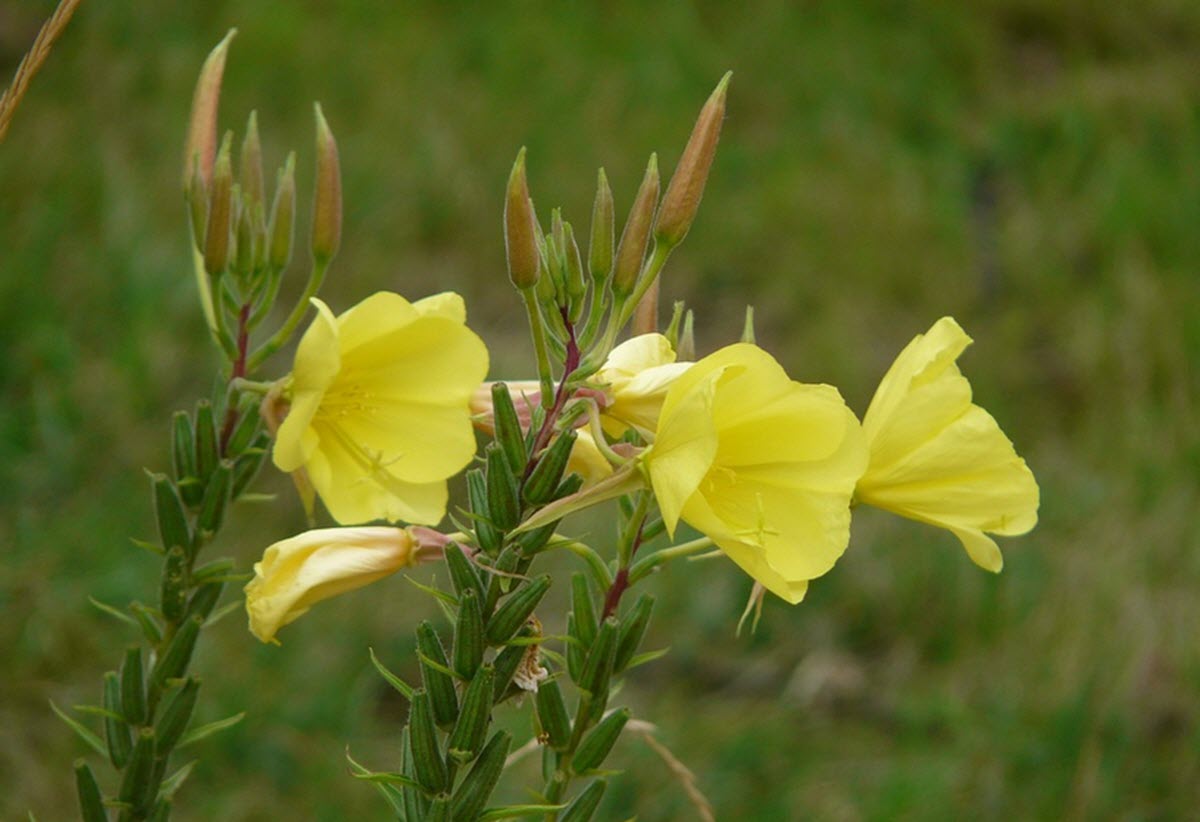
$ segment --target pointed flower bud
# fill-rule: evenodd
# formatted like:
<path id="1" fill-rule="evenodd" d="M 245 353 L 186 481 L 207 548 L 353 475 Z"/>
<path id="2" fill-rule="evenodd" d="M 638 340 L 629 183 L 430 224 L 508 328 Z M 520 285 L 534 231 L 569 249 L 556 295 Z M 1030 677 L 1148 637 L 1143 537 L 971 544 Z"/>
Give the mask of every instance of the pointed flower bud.
<path id="1" fill-rule="evenodd" d="M 233 208 L 233 180 L 231 154 L 232 132 L 225 135 L 213 172 L 204 248 L 204 269 L 214 278 L 221 276 L 229 265 Z"/>
<path id="2" fill-rule="evenodd" d="M 540 266 L 540 256 L 536 239 L 536 225 L 525 171 L 525 147 L 519 152 L 509 177 L 504 214 L 506 251 L 510 279 L 515 287 L 522 290 L 533 287 L 538 281 Z"/>
<path id="3" fill-rule="evenodd" d="M 241 190 L 245 201 L 250 207 L 248 211 L 253 211 L 253 206 L 262 204 L 264 200 L 264 188 L 261 145 L 258 132 L 256 112 L 252 111 L 249 117 L 246 133 L 242 144 L 239 169 Z"/>
<path id="4" fill-rule="evenodd" d="M 284 269 L 290 262 L 294 240 L 295 208 L 295 155 L 293 151 L 288 156 L 285 166 L 278 173 L 275 197 L 271 215 L 270 236 L 269 265 L 277 271 Z"/>
<path id="5" fill-rule="evenodd" d="M 634 290 L 644 259 L 657 205 L 660 185 L 656 154 L 652 154 L 623 231 L 616 256 L 612 285 L 613 292 L 620 295 L 628 295 Z"/>
<path id="6" fill-rule="evenodd" d="M 342 221 L 342 199 L 339 157 L 336 142 L 329 128 L 319 104 L 314 104 L 317 130 L 317 162 L 312 231 L 312 249 L 314 258 L 320 263 L 327 263 L 336 254 L 340 244 Z"/>
<path id="7" fill-rule="evenodd" d="M 664 196 L 655 231 L 656 240 L 669 248 L 678 245 L 687 234 L 698 210 L 715 153 L 725 113 L 727 88 L 732 72 L 727 72 L 704 105 Z"/>
<path id="8" fill-rule="evenodd" d="M 185 145 L 183 182 L 185 191 L 191 188 L 196 174 L 206 187 L 212 176 L 217 144 L 217 112 L 222 78 L 229 44 L 237 30 L 232 28 L 224 38 L 211 52 L 202 67 L 193 98 L 188 133 Z"/>
<path id="9" fill-rule="evenodd" d="M 603 167 L 598 171 L 597 190 L 593 206 L 589 252 L 589 270 L 594 281 L 601 282 L 607 278 L 611 270 L 613 262 L 614 226 L 614 214 L 613 197 Z"/>

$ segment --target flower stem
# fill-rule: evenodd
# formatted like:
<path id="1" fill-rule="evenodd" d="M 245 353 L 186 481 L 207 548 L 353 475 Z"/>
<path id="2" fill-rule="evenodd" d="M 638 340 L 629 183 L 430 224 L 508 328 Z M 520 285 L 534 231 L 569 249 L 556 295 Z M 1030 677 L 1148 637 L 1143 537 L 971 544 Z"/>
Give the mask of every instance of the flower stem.
<path id="1" fill-rule="evenodd" d="M 271 338 L 250 355 L 247 365 L 248 371 L 254 371 L 268 358 L 286 344 L 307 312 L 311 298 L 315 296 L 323 281 L 329 264 L 329 260 L 314 260 L 313 268 L 303 293 L 284 323 Z"/>

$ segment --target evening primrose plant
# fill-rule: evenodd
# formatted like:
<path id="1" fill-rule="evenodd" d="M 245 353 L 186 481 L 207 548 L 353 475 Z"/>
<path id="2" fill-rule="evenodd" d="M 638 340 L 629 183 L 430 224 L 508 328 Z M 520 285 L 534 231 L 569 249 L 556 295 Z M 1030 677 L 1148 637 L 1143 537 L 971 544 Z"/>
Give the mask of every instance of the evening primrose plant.
<path id="1" fill-rule="evenodd" d="M 618 236 L 613 193 L 601 169 L 585 245 L 558 208 L 539 220 L 529 191 L 524 148 L 518 154 L 505 191 L 503 221 L 508 273 L 532 337 L 535 361 L 521 379 L 488 382 L 489 355 L 457 293 L 408 298 L 382 291 L 337 314 L 316 295 L 341 239 L 341 190 L 336 143 L 319 109 L 311 271 L 301 297 L 274 331 L 262 331 L 291 254 L 295 192 L 291 156 L 281 172 L 273 205 L 266 208 L 252 116 L 235 183 L 229 136 L 217 150 L 216 105 L 228 38 L 209 56 L 197 92 L 184 169 L 201 303 L 214 342 L 228 360 L 221 396 L 175 419 L 173 475 L 153 478 L 164 563 L 162 602 L 115 613 L 143 629 L 150 653 L 132 652 L 105 680 L 105 742 L 70 719 L 120 773 L 118 790 L 103 792 L 86 762 L 76 767 L 83 818 L 165 819 L 187 768 L 167 775 L 171 751 L 228 723 L 186 730 L 199 681 L 187 672 L 191 652 L 233 570 L 227 560 L 196 566 L 195 558 L 266 457 L 294 479 L 310 526 L 267 547 L 244 590 L 250 633 L 266 644 L 287 640 L 287 626 L 321 602 L 424 563 L 444 563 L 446 586 L 419 586 L 429 598 L 403 600 L 424 618 L 414 633 L 421 681 L 406 682 L 371 653 L 377 671 L 409 703 L 397 760 L 376 771 L 347 756 L 350 773 L 375 787 L 401 821 L 531 818 L 577 822 L 594 818 L 616 766 L 608 757 L 624 730 L 651 728 L 616 699 L 621 681 L 662 653 L 641 648 L 655 606 L 652 596 L 632 590 L 676 559 L 726 557 L 751 579 L 750 603 L 761 606 L 766 591 L 792 605 L 847 551 L 854 507 L 865 503 L 954 533 L 977 564 L 996 573 L 1003 565 L 993 537 L 1024 534 L 1036 524 L 1039 491 L 1032 474 L 992 417 L 977 404 L 956 362 L 971 340 L 952 318 L 942 318 L 901 352 L 860 421 L 835 387 L 798 381 L 755 339 L 749 316 L 742 339 L 703 355 L 695 351 L 693 314 L 677 302 L 667 328 L 657 327 L 662 271 L 695 220 L 724 121 L 729 74 L 711 92 L 664 192 L 653 154 Z M 492 795 L 517 759 L 540 756 L 541 777 L 518 806 L 497 803 Z M 596 541 L 571 536 L 570 516 L 598 506 L 611 506 L 615 532 Z M 266 380 L 255 374 L 307 318 L 288 373 Z M 575 557 L 579 568 L 566 579 L 546 572 L 544 558 L 555 551 Z M 556 585 L 570 592 L 565 615 L 542 607 Z M 461 475 L 466 500 L 453 505 L 447 483 Z M 697 818 L 712 818 L 711 808 L 690 788 Z"/>

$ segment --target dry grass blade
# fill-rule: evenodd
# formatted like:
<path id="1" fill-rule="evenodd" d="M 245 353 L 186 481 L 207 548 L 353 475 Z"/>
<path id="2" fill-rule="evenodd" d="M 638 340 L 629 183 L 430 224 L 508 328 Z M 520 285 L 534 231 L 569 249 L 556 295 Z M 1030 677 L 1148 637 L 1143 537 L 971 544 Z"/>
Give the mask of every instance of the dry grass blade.
<path id="1" fill-rule="evenodd" d="M 681 785 L 697 814 L 697 818 L 703 822 L 716 822 L 712 806 L 697 786 L 695 775 L 665 746 L 654 737 L 653 732 L 657 729 L 653 724 L 639 720 L 630 720 L 625 729 L 639 734 L 650 748 L 658 754 Z"/>
<path id="2" fill-rule="evenodd" d="M 61 0 L 57 8 L 40 30 L 32 46 L 22 59 L 9 87 L 0 98 L 0 143 L 5 138 L 14 112 L 25 94 L 32 78 L 37 72 L 49 54 L 54 44 L 73 15 L 81 0 Z"/>

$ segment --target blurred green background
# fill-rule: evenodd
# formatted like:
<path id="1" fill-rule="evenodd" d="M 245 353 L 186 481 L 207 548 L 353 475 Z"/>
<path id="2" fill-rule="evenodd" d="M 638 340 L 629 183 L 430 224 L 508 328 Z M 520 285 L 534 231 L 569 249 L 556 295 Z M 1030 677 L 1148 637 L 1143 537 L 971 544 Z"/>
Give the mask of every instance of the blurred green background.
<path id="1" fill-rule="evenodd" d="M 724 561 L 676 566 L 652 582 L 661 600 L 650 641 L 672 654 L 634 673 L 621 696 L 694 771 L 721 819 L 1184 819 L 1200 808 L 1200 388 L 1200 5 L 1184 0 L 1124 4 L 1062 0 L 986 0 L 974 4 L 805 2 L 636 4 L 391 4 L 246 1 L 194 3 L 85 2 L 33 86 L 0 150 L 0 593 L 0 817 L 57 820 L 75 815 L 69 763 L 85 750 L 47 707 L 92 701 L 130 636 L 85 601 L 153 597 L 158 563 L 128 543 L 153 531 L 144 467 L 164 469 L 169 413 L 213 389 L 215 364 L 194 298 L 179 185 L 182 138 L 193 84 L 203 57 L 231 25 L 239 27 L 226 74 L 221 126 L 240 130 L 256 108 L 270 164 L 298 147 L 301 190 L 312 184 L 312 100 L 319 98 L 341 145 L 346 203 L 344 245 L 323 294 L 337 311 L 384 287 L 412 297 L 455 288 L 493 351 L 493 377 L 529 373 L 523 316 L 505 278 L 501 229 L 502 187 L 518 147 L 528 145 L 531 188 L 544 217 L 555 203 L 586 225 L 596 167 L 605 165 L 623 213 L 651 150 L 672 170 L 700 105 L 724 70 L 734 70 L 727 121 L 701 215 L 668 267 L 664 293 L 696 307 L 702 350 L 736 338 L 745 302 L 756 304 L 759 337 L 799 380 L 834 382 L 860 414 L 896 351 L 941 315 L 954 314 L 977 341 L 962 363 L 982 404 L 994 413 L 1042 482 L 1042 522 L 1031 535 L 1003 543 L 1008 567 L 996 578 L 975 569 L 950 535 L 868 510 L 857 514 L 850 551 L 799 608 L 770 602 L 756 636 L 733 635 L 750 582 Z M 370 670 L 366 646 L 411 676 L 411 626 L 436 609 L 400 577 L 328 604 L 284 632 L 282 648 L 259 646 L 235 616 L 208 633 L 199 652 L 203 721 L 248 709 L 243 725 L 194 749 L 202 759 L 180 796 L 177 820 L 385 818 L 374 791 L 345 775 L 344 748 L 379 768 L 393 767 L 404 706 Z M 603 819 L 691 819 L 685 796 L 654 753 L 630 738 Z M 282 504 L 239 511 L 221 548 L 248 568 L 265 545 L 303 527 L 302 515 L 283 477 L 263 474 Z M 0 0 L 0 69 L 6 82 L 53 2 Z M 528 736 L 524 710 L 507 721 Z"/>

